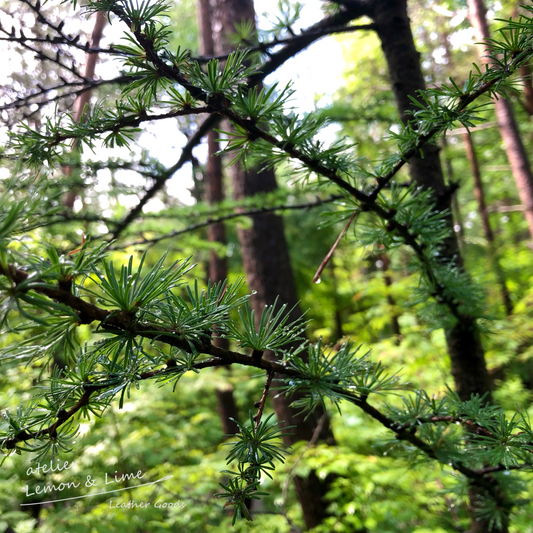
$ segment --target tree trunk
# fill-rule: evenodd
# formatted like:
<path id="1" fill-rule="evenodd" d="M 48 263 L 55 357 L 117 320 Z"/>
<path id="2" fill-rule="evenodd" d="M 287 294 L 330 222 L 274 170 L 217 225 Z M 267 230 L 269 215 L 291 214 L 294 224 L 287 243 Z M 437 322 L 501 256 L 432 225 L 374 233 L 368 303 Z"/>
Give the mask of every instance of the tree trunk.
<path id="1" fill-rule="evenodd" d="M 406 0 L 379 0 L 372 4 L 372 14 L 387 62 L 392 85 L 402 121 L 410 119 L 406 112 L 415 108 L 408 96 L 416 97 L 419 90 L 426 89 L 419 61 L 420 56 L 416 49 L 411 31 L 407 10 Z M 465 401 L 475 394 L 490 393 L 491 381 L 486 365 L 484 351 L 475 319 L 469 316 L 463 315 L 462 319 L 445 331 L 452 372 L 458 394 Z M 424 158 L 415 157 L 410 160 L 409 169 L 412 179 L 421 187 L 434 189 L 438 210 L 451 209 L 451 194 L 444 181 L 437 146 L 427 144 L 424 148 Z M 455 261 L 462 266 L 462 261 L 453 227 L 453 221 L 450 215 L 448 222 L 451 232 L 442 249 L 443 260 Z M 482 531 L 481 527 L 488 532 L 488 523 L 480 522 L 472 517 L 471 525 L 472 531 Z M 474 509 L 476 502 L 474 496 L 470 503 Z M 501 530 L 493 529 L 494 533 L 503 533 L 506 529 Z"/>
<path id="2" fill-rule="evenodd" d="M 420 56 L 415 47 L 407 13 L 406 0 L 379 0 L 373 4 L 372 18 L 374 19 L 388 65 L 391 81 L 401 118 L 404 122 L 409 118 L 406 112 L 415 108 L 408 96 L 416 96 L 419 90 L 426 89 L 419 62 Z M 483 349 L 475 321 L 472 317 L 465 316 L 462 321 L 446 331 L 448 350 L 457 391 L 462 399 L 469 399 L 472 394 L 483 394 L 491 390 L 491 382 L 486 366 Z M 451 194 L 444 181 L 437 146 L 429 145 L 424 148 L 424 157 L 414 157 L 410 160 L 409 171 L 413 180 L 422 187 L 430 188 L 434 191 L 438 210 L 451 209 Z M 448 222 L 451 232 L 450 237 L 445 241 L 442 252 L 443 260 L 454 260 L 461 266 L 462 261 L 453 227 L 453 221 L 450 215 Z"/>
<path id="3" fill-rule="evenodd" d="M 533 176 L 525 148 L 523 144 L 510 102 L 500 96 L 495 102 L 495 109 L 498 125 L 522 204 L 525 206 L 525 214 L 531 236 L 533 239 Z M 486 43 L 491 38 L 486 17 L 486 10 L 483 0 L 467 0 L 469 11 L 470 22 L 477 32 L 477 38 Z M 481 61 L 490 64 L 490 58 L 485 57 L 485 44 L 481 44 L 478 48 Z"/>
<path id="4" fill-rule="evenodd" d="M 222 162 L 221 158 L 215 155 L 219 148 L 219 144 L 216 140 L 217 136 L 216 132 L 210 131 L 207 136 L 208 150 L 206 181 L 206 198 L 209 205 L 214 206 L 224 200 Z M 209 0 L 197 0 L 197 7 L 200 41 L 200 54 L 209 57 L 214 56 L 215 52 L 212 26 L 211 22 L 212 10 Z M 219 255 L 216 250 L 212 250 L 210 254 L 209 267 L 209 279 L 213 282 L 218 282 L 227 279 L 228 269 L 226 256 Z M 227 244 L 225 225 L 220 222 L 208 226 L 208 241 L 216 243 Z"/>
<path id="5" fill-rule="evenodd" d="M 508 288 L 505 279 L 504 273 L 499 260 L 493 232 L 491 227 L 481 178 L 481 174 L 471 135 L 468 132 L 463 135 L 463 138 L 474 181 L 474 191 L 478 205 L 478 209 L 482 223 L 483 230 L 488 244 L 487 249 L 494 269 L 507 316 L 511 314 L 513 308 Z M 450 49 L 448 36 L 446 32 L 440 32 L 440 38 L 450 70 L 453 72 L 453 57 Z M 452 207 L 456 214 L 460 217 L 459 207 L 455 191 L 452 197 Z M 453 172 L 449 158 L 445 158 L 446 165 L 449 178 L 449 183 L 452 183 L 452 176 Z M 459 245 L 463 241 L 464 246 L 464 232 L 462 222 L 457 222 L 460 224 L 459 239 Z M 443 139 L 444 146 L 446 146 L 446 136 Z"/>
<path id="6" fill-rule="evenodd" d="M 474 192 L 478 206 L 478 210 L 482 223 L 483 230 L 485 237 L 491 245 L 494 241 L 494 234 L 491 227 L 486 204 L 484 191 L 479 164 L 471 136 L 470 134 L 466 133 L 463 136 L 467 157 L 470 165 L 474 182 Z"/>
<path id="7" fill-rule="evenodd" d="M 103 12 L 97 12 L 95 15 L 95 22 L 91 36 L 90 45 L 91 48 L 95 48 L 99 47 L 105 25 L 107 21 L 106 14 Z M 79 123 L 83 118 L 82 114 L 86 104 L 88 104 L 92 95 L 92 90 L 83 91 L 76 99 L 74 106 L 74 120 Z M 86 62 L 84 72 L 84 78 L 91 80 L 94 78 L 96 64 L 98 60 L 98 53 L 88 53 L 86 56 Z"/>
<path id="8" fill-rule="evenodd" d="M 221 158 L 214 154 L 219 150 L 216 132 L 210 131 L 207 136 L 208 146 L 207 170 L 205 176 L 206 184 L 206 198 L 209 205 L 214 206 L 224 200 L 222 163 Z M 233 421 L 238 419 L 238 412 L 231 383 L 227 382 L 223 387 L 217 387 L 216 391 L 218 411 L 225 434 L 236 434 L 239 430 L 237 424 Z M 214 56 L 214 44 L 211 20 L 211 8 L 209 0 L 197 0 L 197 8 L 199 27 L 200 54 L 206 56 Z M 216 249 L 210 251 L 208 274 L 210 280 L 213 284 L 228 279 L 228 267 L 226 255 L 219 255 Z M 214 243 L 227 244 L 225 225 L 220 222 L 207 227 L 208 241 Z M 215 338 L 213 342 L 216 346 L 227 349 L 230 347 L 227 339 Z M 229 366 L 226 372 L 230 372 Z"/>
<path id="9" fill-rule="evenodd" d="M 252 215 L 252 227 L 248 229 L 240 229 L 238 233 L 247 281 L 250 289 L 256 291 L 252 298 L 252 305 L 258 319 L 265 305 L 273 305 L 277 296 L 281 304 L 287 304 L 290 310 L 290 320 L 297 320 L 302 314 L 299 305 L 284 230 L 282 218 L 272 213 Z M 304 520 L 307 528 L 313 528 L 322 522 L 327 515 L 328 502 L 324 498 L 330 487 L 331 479 L 321 479 L 312 471 L 308 478 L 295 477 L 295 485 L 298 500 L 302 508 Z M 219 26 L 219 31 L 216 41 L 218 55 L 233 49 L 227 37 L 235 31 L 236 24 L 245 21 L 255 22 L 255 12 L 252 0 L 216 0 L 212 3 L 216 6 L 215 16 Z M 297 411 L 289 407 L 296 397 L 288 398 L 274 394 L 272 400 L 278 419 L 286 425 L 293 425 L 292 434 L 284 439 L 290 445 L 302 440 L 308 441 L 312 439 L 323 411 L 319 408 L 304 421 L 304 415 L 297 415 Z M 275 174 L 272 170 L 260 172 L 254 169 L 247 171 L 238 163 L 230 168 L 235 199 L 239 200 L 259 194 L 271 192 L 277 189 Z M 331 443 L 335 443 L 328 420 L 323 426 L 319 439 Z M 272 358 L 273 354 L 267 353 L 263 356 Z"/>
<path id="10" fill-rule="evenodd" d="M 91 36 L 90 43 L 90 48 L 96 48 L 99 46 L 107 20 L 105 12 L 97 12 L 95 15 L 95 22 Z M 83 111 L 85 107 L 90 101 L 93 89 L 89 89 L 79 94 L 75 101 L 73 117 L 75 122 L 81 122 L 83 119 Z M 91 81 L 94 77 L 96 64 L 98 59 L 98 53 L 87 53 L 83 77 Z M 64 196 L 63 203 L 68 209 L 72 209 L 79 191 L 74 188 Z M 71 174 L 71 167 L 65 167 L 65 175 Z M 72 147 L 76 150 L 76 142 Z"/>
<path id="11" fill-rule="evenodd" d="M 501 267 L 497 253 L 494 235 L 490 222 L 485 197 L 484 189 L 479 165 L 471 134 L 465 133 L 463 138 L 474 181 L 474 191 L 478 206 L 478 211 L 480 215 L 483 229 L 488 245 L 488 250 L 496 275 L 497 280 L 500 287 L 501 294 L 507 315 L 511 315 L 513 307 L 503 271 Z"/>
<path id="12" fill-rule="evenodd" d="M 530 64 L 526 64 L 520 67 L 519 72 L 522 79 L 524 100 L 524 107 L 530 118 L 533 116 L 533 91 L 532 70 Z M 511 17 L 514 19 L 519 17 L 521 13 L 528 14 L 522 7 L 521 9 L 522 0 L 519 0 L 512 10 Z"/>

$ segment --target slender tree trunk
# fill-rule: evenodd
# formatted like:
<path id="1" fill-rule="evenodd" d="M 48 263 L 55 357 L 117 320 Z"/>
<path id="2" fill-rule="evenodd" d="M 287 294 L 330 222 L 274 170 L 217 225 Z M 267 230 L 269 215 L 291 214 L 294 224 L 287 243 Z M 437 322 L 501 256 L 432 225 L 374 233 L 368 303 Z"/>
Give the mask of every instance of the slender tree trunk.
<path id="1" fill-rule="evenodd" d="M 525 208 L 525 214 L 531 236 L 533 239 L 533 176 L 527 155 L 514 115 L 511 104 L 507 99 L 500 97 L 495 101 L 495 111 L 499 129 L 518 190 L 521 201 Z M 467 0 L 469 11 L 470 22 L 477 32 L 477 37 L 485 43 L 491 38 L 486 17 L 486 10 L 483 0 Z M 485 50 L 486 44 L 481 44 L 478 48 L 481 60 L 485 63 L 490 63 L 490 59 L 485 56 Z"/>
<path id="2" fill-rule="evenodd" d="M 98 12 L 94 16 L 95 20 L 91 36 L 90 43 L 91 48 L 95 48 L 99 46 L 107 19 L 103 12 Z M 75 122 L 79 122 L 83 120 L 83 111 L 85 107 L 90 101 L 92 90 L 90 89 L 78 95 L 74 103 L 73 118 Z M 86 53 L 85 60 L 84 77 L 90 80 L 94 78 L 96 65 L 98 58 L 98 53 Z M 72 210 L 76 199 L 79 193 L 78 187 L 73 187 L 70 191 L 66 192 L 63 197 L 63 204 L 68 210 Z M 61 354 L 54 354 L 53 364 L 51 368 L 52 373 L 56 367 L 63 369 L 66 367 L 66 363 Z M 63 170 L 66 177 L 72 175 L 72 166 L 65 166 Z M 73 142 L 73 150 L 77 150 L 77 143 Z"/>
<path id="3" fill-rule="evenodd" d="M 503 271 L 501 267 L 497 253 L 494 235 L 490 222 L 485 199 L 484 187 L 482 182 L 480 169 L 471 134 L 465 133 L 463 138 L 474 181 L 474 191 L 478 206 L 478 211 L 481 218 L 483 230 L 487 241 L 489 254 L 494 267 L 502 298 L 506 311 L 507 315 L 512 314 L 513 307 Z"/>
<path id="4" fill-rule="evenodd" d="M 462 251 L 465 245 L 465 237 L 464 226 L 457 195 L 458 191 L 457 183 L 455 183 L 452 163 L 450 158 L 445 151 L 444 154 L 444 160 L 448 183 L 450 185 L 454 187 L 451 200 L 452 208 L 452 216 L 458 226 L 458 232 L 455 232 L 455 224 L 453 229 L 457 237 L 459 249 Z M 447 31 L 445 30 L 439 32 L 439 39 L 444 50 L 444 55 L 450 70 L 453 71 L 453 59 L 449 44 L 449 37 Z M 448 145 L 446 136 L 443 136 L 442 141 L 443 148 L 446 149 Z M 441 19 L 439 26 L 443 27 L 443 22 Z"/>
<path id="5" fill-rule="evenodd" d="M 206 179 L 206 198 L 209 205 L 213 206 L 223 201 L 224 197 L 223 186 L 223 174 L 221 158 L 215 155 L 220 146 L 216 140 L 217 135 L 214 131 L 210 131 L 207 136 L 208 146 L 208 151 Z M 197 0 L 197 9 L 200 34 L 200 54 L 204 56 L 214 56 L 215 52 L 212 26 L 211 22 L 212 16 L 212 10 L 209 0 Z M 213 249 L 210 253 L 209 268 L 209 279 L 213 282 L 218 282 L 227 279 L 228 269 L 226 256 L 221 255 Z M 208 226 L 208 241 L 227 245 L 225 226 L 222 222 Z M 225 339 L 217 339 L 219 344 Z"/>
<path id="6" fill-rule="evenodd" d="M 209 205 L 213 206 L 219 203 L 224 199 L 222 161 L 216 154 L 220 148 L 216 140 L 217 135 L 214 131 L 210 131 L 207 136 L 208 146 L 208 151 L 206 179 L 206 195 Z M 238 412 L 231 384 L 227 382 L 224 386 L 219 386 L 216 390 L 218 411 L 225 434 L 238 434 L 238 425 L 233 421 L 238 419 Z M 206 56 L 214 56 L 214 45 L 212 25 L 212 10 L 209 0 L 197 0 L 197 7 L 200 44 L 200 54 Z M 210 250 L 208 279 L 214 283 L 228 279 L 228 267 L 226 255 L 221 255 L 215 250 Z M 227 244 L 225 226 L 222 222 L 208 226 L 208 241 L 214 243 Z M 228 349 L 229 345 L 228 339 L 215 338 L 213 342 L 216 346 Z"/>
<path id="7" fill-rule="evenodd" d="M 106 16 L 104 12 L 97 12 L 95 15 L 95 22 L 91 36 L 90 43 L 90 48 L 96 48 L 99 46 L 107 20 Z M 75 122 L 79 122 L 83 120 L 83 112 L 86 106 L 90 101 L 92 94 L 92 89 L 88 89 L 80 94 L 75 100 L 73 117 Z M 98 53 L 87 53 L 84 74 L 84 78 L 91 80 L 94 78 L 96 65 L 98 58 Z M 64 196 L 64 204 L 67 208 L 72 209 L 76 198 L 79 192 L 76 188 L 74 188 Z M 65 171 L 66 176 L 71 173 L 71 168 L 67 167 Z M 76 150 L 76 144 L 72 147 Z"/>
<path id="8" fill-rule="evenodd" d="M 205 198 L 205 182 L 204 171 L 196 157 L 191 157 L 191 175 L 193 182 L 193 186 L 189 190 L 193 199 L 197 202 L 202 202 Z M 207 266 L 207 272 L 209 269 L 208 264 Z"/>
<path id="9" fill-rule="evenodd" d="M 90 45 L 91 48 L 95 48 L 99 47 L 100 43 L 107 20 L 105 12 L 97 12 L 95 15 L 95 22 L 91 36 Z M 76 99 L 74 106 L 74 120 L 78 122 L 82 121 L 83 117 L 82 115 L 86 104 L 88 104 L 92 95 L 92 90 L 88 90 L 81 93 Z M 95 69 L 99 54 L 95 53 L 88 53 L 86 56 L 86 62 L 84 72 L 84 76 L 86 79 L 93 80 L 95 73 Z"/>
<path id="10" fill-rule="evenodd" d="M 533 116 L 533 91 L 532 70 L 530 64 L 527 64 L 520 67 L 519 72 L 522 79 L 523 87 L 523 93 L 525 101 L 524 103 L 524 107 L 530 118 Z M 520 7 L 524 0 L 519 0 L 517 4 L 514 7 L 511 15 L 513 19 L 518 18 L 521 12 L 526 12 Z"/>
<path id="11" fill-rule="evenodd" d="M 417 91 L 425 89 L 425 85 L 419 62 L 420 56 L 416 49 L 411 31 L 406 0 L 377 0 L 372 5 L 372 14 L 386 59 L 393 89 L 402 121 L 408 120 L 406 112 L 414 108 L 409 96 L 416 97 Z M 466 315 L 452 327 L 445 330 L 448 351 L 451 362 L 451 369 L 459 396 L 465 400 L 470 398 L 472 394 L 490 393 L 491 381 L 486 365 L 484 351 L 475 319 Z M 431 188 L 435 193 L 438 210 L 451 209 L 451 194 L 444 181 L 437 146 L 431 145 L 424 148 L 424 158 L 415 157 L 410 160 L 409 169 L 412 179 L 422 187 Z M 450 215 L 448 222 L 451 232 L 442 249 L 443 260 L 455 261 L 462 267 L 462 261 L 453 227 L 453 220 Z M 488 523 L 471 518 L 471 533 L 488 532 Z M 472 487 L 470 495 L 472 513 L 477 505 L 478 488 Z M 499 529 L 495 528 L 493 533 L 505 533 L 507 528 Z"/>
<path id="12" fill-rule="evenodd" d="M 301 316 L 284 230 L 282 217 L 271 213 L 252 215 L 252 227 L 248 229 L 240 229 L 238 233 L 248 285 L 255 293 L 252 297 L 252 305 L 258 319 L 265 305 L 273 305 L 277 296 L 280 302 L 288 305 L 291 320 L 295 320 Z M 307 478 L 295 476 L 295 486 L 298 500 L 302 508 L 304 520 L 307 528 L 315 527 L 322 522 L 327 515 L 328 502 L 324 498 L 329 489 L 331 478 L 321 479 L 312 471 Z M 220 29 L 216 41 L 218 55 L 232 49 L 228 36 L 235 31 L 236 24 L 246 20 L 255 23 L 255 12 L 252 0 L 215 0 L 216 9 L 215 16 Z M 291 430 L 292 434 L 285 438 L 286 443 L 290 445 L 302 440 L 311 441 L 323 412 L 319 408 L 306 419 L 289 406 L 295 398 L 273 395 L 272 400 L 278 419 L 286 425 L 294 426 Z M 252 169 L 247 171 L 238 163 L 230 168 L 235 199 L 239 200 L 248 197 L 277 190 L 277 186 L 274 172 L 270 170 L 262 172 Z M 331 443 L 335 443 L 328 420 L 322 427 L 320 439 Z M 267 353 L 263 356 L 272 358 L 273 354 Z"/>
<path id="13" fill-rule="evenodd" d="M 474 190 L 485 236 L 487 241 L 487 248 L 496 276 L 499 285 L 502 298 L 507 315 L 511 315 L 513 308 L 508 288 L 505 280 L 505 276 L 499 260 L 493 231 L 491 227 L 481 178 L 481 174 L 471 135 L 464 133 L 463 138 L 474 181 Z M 445 52 L 445 56 L 451 71 L 453 71 L 453 57 L 450 49 L 448 36 L 446 32 L 440 32 L 440 40 Z M 445 156 L 445 161 L 447 170 L 449 177 L 449 184 L 453 180 L 452 176 L 453 172 L 450 159 Z M 454 192 L 452 199 L 452 206 L 454 211 L 460 216 L 456 193 Z M 464 231 L 460 222 L 459 243 L 464 242 Z M 446 146 L 446 139 L 444 136 L 444 146 Z"/>

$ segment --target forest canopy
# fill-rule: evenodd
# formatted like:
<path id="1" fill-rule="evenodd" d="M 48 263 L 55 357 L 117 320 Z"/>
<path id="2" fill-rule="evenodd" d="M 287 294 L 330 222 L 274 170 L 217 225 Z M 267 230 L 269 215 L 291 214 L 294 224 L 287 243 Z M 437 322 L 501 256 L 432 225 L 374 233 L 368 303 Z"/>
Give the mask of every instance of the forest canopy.
<path id="1" fill-rule="evenodd" d="M 264 4 L 250 0 L 18 0 L 0 3 L 0 40 L 6 65 L 0 102 L 3 141 L 0 158 L 0 450 L 0 532 L 240 531 L 297 532 L 533 532 L 532 328 L 533 176 L 528 155 L 531 149 L 533 5 L 513 1 L 451 0 L 329 0 Z"/>

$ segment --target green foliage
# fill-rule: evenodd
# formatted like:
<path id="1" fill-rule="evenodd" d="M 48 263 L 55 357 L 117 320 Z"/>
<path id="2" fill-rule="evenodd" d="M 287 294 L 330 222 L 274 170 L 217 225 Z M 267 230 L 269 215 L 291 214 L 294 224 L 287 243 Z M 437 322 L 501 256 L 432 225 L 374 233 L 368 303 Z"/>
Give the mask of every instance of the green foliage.
<path id="1" fill-rule="evenodd" d="M 278 0 L 278 4 L 277 6 L 279 13 L 273 18 L 271 30 L 275 35 L 280 35 L 287 31 L 292 32 L 292 27 L 300 18 L 303 4 L 298 1 L 294 2 L 291 0 Z"/>
<path id="2" fill-rule="evenodd" d="M 263 87 L 259 91 L 257 87 L 248 90 L 244 90 L 240 87 L 233 102 L 234 108 L 241 116 L 248 117 L 255 120 L 267 120 L 271 119 L 273 115 L 278 114 L 283 111 L 283 106 L 294 93 L 290 83 L 278 94 L 276 94 L 277 88 L 277 83 L 268 88 Z"/>
<path id="3" fill-rule="evenodd" d="M 141 270 L 146 257 L 146 252 L 142 257 L 138 269 L 134 272 L 133 261 L 133 256 L 131 256 L 127 266 L 122 265 L 118 279 L 112 262 L 103 261 L 103 274 L 98 268 L 93 268 L 93 273 L 98 277 L 90 279 L 102 290 L 103 296 L 92 290 L 88 291 L 98 296 L 97 301 L 107 306 L 116 307 L 127 313 L 135 313 L 137 309 L 146 306 L 148 302 L 152 303 L 169 290 L 178 286 L 182 277 L 190 268 L 188 260 L 175 262 L 170 266 L 164 269 L 163 264 L 166 258 L 165 253 L 145 276 L 141 277 Z"/>
<path id="4" fill-rule="evenodd" d="M 206 72 L 203 71 L 198 62 L 193 63 L 188 74 L 194 85 L 204 91 L 207 97 L 219 96 L 232 93 L 236 90 L 245 85 L 248 77 L 257 71 L 255 66 L 248 67 L 244 64 L 249 53 L 245 50 L 240 50 L 229 54 L 222 69 L 218 59 L 214 59 L 208 62 L 206 68 Z"/>
<path id="5" fill-rule="evenodd" d="M 273 305 L 264 307 L 256 329 L 255 310 L 251 310 L 247 303 L 239 309 L 240 324 L 244 327 L 243 332 L 237 325 L 231 324 L 230 329 L 231 337 L 238 341 L 239 345 L 243 348 L 251 348 L 255 351 L 260 352 L 268 350 L 275 352 L 282 352 L 287 345 L 303 339 L 303 334 L 307 324 L 303 317 L 299 318 L 293 322 L 288 322 L 292 311 L 286 311 L 288 304 L 284 304 L 278 308 L 277 299 Z"/>
<path id="6" fill-rule="evenodd" d="M 309 346 L 306 361 L 297 356 L 292 356 L 289 361 L 289 366 L 297 371 L 301 377 L 291 377 L 283 380 L 286 384 L 283 388 L 284 392 L 291 395 L 302 388 L 306 393 L 302 399 L 293 402 L 293 406 L 312 412 L 319 405 L 325 406 L 325 398 L 329 400 L 336 405 L 340 413 L 339 404 L 342 400 L 350 399 L 356 394 L 366 397 L 372 393 L 382 394 L 386 391 L 394 390 L 398 388 L 396 377 L 384 375 L 384 369 L 380 363 L 374 364 L 368 361 L 369 351 L 361 357 L 355 357 L 361 346 L 354 348 L 354 343 L 349 341 L 343 344 L 335 354 L 328 356 L 322 346 L 322 338 L 318 343 Z"/>
<path id="7" fill-rule="evenodd" d="M 248 296 L 241 296 L 244 282 L 241 278 L 234 283 L 221 282 L 213 285 L 209 282 L 206 289 L 199 291 L 196 279 L 192 290 L 188 285 L 186 288 L 187 300 L 174 292 L 167 292 L 164 299 L 146 310 L 146 318 L 164 327 L 171 329 L 182 339 L 186 341 L 196 354 L 195 345 L 208 341 L 213 334 L 219 336 L 230 335 L 231 328 L 228 324 L 232 312 L 247 303 Z"/>
<path id="8" fill-rule="evenodd" d="M 249 420 L 249 425 L 242 425 L 237 421 L 235 421 L 241 432 L 237 435 L 238 441 L 226 443 L 233 447 L 226 459 L 228 464 L 237 461 L 238 465 L 238 472 L 224 470 L 223 472 L 232 476 L 226 484 L 220 483 L 225 492 L 216 495 L 227 499 L 225 506 L 235 506 L 232 523 L 233 526 L 237 519 L 244 517 L 248 520 L 252 520 L 247 508 L 246 499 L 260 499 L 259 496 L 265 496 L 269 493 L 257 491 L 262 475 L 271 476 L 269 471 L 274 470 L 274 460 L 283 463 L 286 450 L 279 442 L 282 437 L 288 435 L 277 428 L 277 422 L 269 422 L 273 415 L 271 415 L 264 420 L 256 423 L 250 411 Z"/>
<path id="9" fill-rule="evenodd" d="M 131 26 L 131 31 L 134 32 L 138 30 L 148 23 L 152 22 L 157 16 L 167 12 L 170 8 L 170 3 L 162 1 L 153 2 L 150 0 L 96 0 L 88 2 L 84 9 L 89 13 L 97 12 L 112 13 Z"/>
<path id="10" fill-rule="evenodd" d="M 85 11 L 115 14 L 130 30 L 123 45 L 115 47 L 133 79 L 111 110 L 99 104 L 78 123 L 69 113 L 43 120 L 37 129 L 22 123 L 22 130 L 12 134 L 8 153 L 44 176 L 32 183 L 21 173 L 5 183 L 0 200 L 0 264 L 2 304 L 0 322 L 6 343 L 0 354 L 7 371 L 29 365 L 27 378 L 40 373 L 37 392 L 14 411 L 6 410 L 0 434 L 5 456 L 30 450 L 37 461 L 69 452 L 85 424 L 96 426 L 115 401 L 125 410 L 139 398 L 151 405 L 141 385 L 152 380 L 160 385 L 184 383 L 203 408 L 194 414 L 201 419 L 190 433 L 196 435 L 206 415 L 203 394 L 194 394 L 190 374 L 209 375 L 210 367 L 240 364 L 282 374 L 282 392 L 297 397 L 293 405 L 310 413 L 328 400 L 337 406 L 357 407 L 389 431 L 377 445 L 396 460 L 406 457 L 421 467 L 434 460 L 443 473 L 458 476 L 454 489 L 460 501 L 470 484 L 481 490 L 477 515 L 498 529 L 506 526 L 527 489 L 522 485 L 532 467 L 533 434 L 527 410 L 509 413 L 477 396 L 462 402 L 451 390 L 432 393 L 400 381 L 396 368 L 402 358 L 413 367 L 409 345 L 428 343 L 427 327 L 452 328 L 462 320 L 488 318 L 483 291 L 455 261 L 441 261 L 442 243 L 450 236 L 447 211 L 439 210 L 430 191 L 404 186 L 396 177 L 409 157 L 422 153 L 425 145 L 460 124 L 469 129 L 487 118 L 484 98 L 510 94 L 512 86 L 507 79 L 531 59 L 532 19 L 525 17 L 507 22 L 489 48 L 495 66 L 469 73 L 464 84 L 451 80 L 416 96 L 410 120 L 390 136 L 398 147 L 371 167 L 360 159 L 360 149 L 348 140 L 325 143 L 319 136 L 335 115 L 333 111 L 296 116 L 289 105 L 292 87 L 249 88 L 249 80 L 261 67 L 249 65 L 250 55 L 245 48 L 230 54 L 224 64 L 214 58 L 204 66 L 180 48 L 170 52 L 171 31 L 159 19 L 172 6 L 161 1 L 99 0 L 89 2 Z M 186 115 L 196 109 L 198 100 L 207 102 L 209 110 L 227 117 L 234 126 L 224 133 L 228 152 L 249 165 L 283 166 L 304 185 L 339 192 L 343 196 L 329 218 L 331 228 L 357 214 L 355 238 L 361 249 L 375 247 L 377 255 L 387 252 L 405 253 L 402 266 L 410 275 L 401 296 L 413 309 L 404 314 L 405 347 L 378 346 L 397 360 L 376 363 L 350 340 L 334 349 L 304 340 L 308 320 L 291 321 L 287 305 L 268 305 L 257 318 L 241 281 L 202 285 L 189 280 L 190 263 L 178 260 L 164 266 L 168 253 L 151 258 L 146 251 L 135 268 L 133 255 L 124 265 L 120 256 L 106 258 L 106 246 L 87 244 L 67 253 L 62 245 L 38 243 L 46 222 L 61 208 L 46 192 L 54 178 L 49 168 L 66 161 L 69 139 L 93 148 L 100 137 L 107 147 L 129 147 L 142 121 L 161 116 L 152 114 L 163 104 Z M 228 480 L 220 483 L 227 507 L 233 507 L 232 525 L 240 518 L 252 519 L 245 500 L 262 498 L 270 506 L 269 493 L 258 489 L 276 484 L 272 471 L 284 464 L 286 451 L 280 440 L 288 435 L 271 414 L 261 419 L 262 410 L 246 424 L 236 421 L 239 431 L 226 458 Z M 371 278 L 361 299 L 371 303 L 363 312 L 351 293 L 353 280 L 341 279 L 341 288 L 350 296 L 335 298 L 333 313 L 329 294 L 320 298 L 332 316 L 344 304 L 352 324 L 364 325 L 369 317 L 375 321 L 360 335 L 383 341 L 383 324 L 376 326 L 375 301 L 388 295 L 383 272 Z M 350 477 L 337 482 L 333 489 L 332 513 L 355 515 L 349 488 L 366 474 L 345 464 L 355 456 L 347 452 L 333 467 L 322 466 L 324 474 L 342 472 Z M 183 438 L 171 424 L 162 423 L 158 436 L 145 423 L 130 444 L 136 449 L 149 446 L 163 433 L 162 459 L 178 454 L 168 441 Z M 388 517 L 376 510 L 374 524 L 358 507 L 357 516 L 340 527 L 379 529 L 378 520 L 393 532 L 393 517 L 406 509 L 394 509 Z M 280 15 L 273 29 L 274 35 L 290 34 L 303 6 L 280 1 Z M 257 384 L 243 372 L 242 405 L 249 410 L 249 391 L 257 395 Z M 394 485 L 378 471 L 366 490 Z M 236 28 L 241 41 L 255 38 L 250 24 Z M 212 338 L 225 338 L 237 352 L 216 347 Z M 263 351 L 273 351 L 283 363 L 262 359 Z M 438 518 L 433 531 L 457 527 Z M 215 476 L 211 473 L 203 493 L 212 495 Z M 202 527 L 211 524 L 212 516 L 200 516 Z M 370 444 L 363 442 L 365 457 L 372 456 Z M 216 447 L 216 437 L 205 436 L 209 446 Z M 350 263 L 346 253 L 337 259 L 338 264 Z M 48 367 L 52 368 L 50 379 L 41 379 Z M 216 433 L 213 420 L 208 420 L 210 433 Z M 423 346 L 421 358 L 434 349 Z M 411 367 L 407 373 L 424 382 Z M 181 431 L 185 414 L 180 413 L 178 426 Z M 399 397 L 397 390 L 415 389 Z"/>

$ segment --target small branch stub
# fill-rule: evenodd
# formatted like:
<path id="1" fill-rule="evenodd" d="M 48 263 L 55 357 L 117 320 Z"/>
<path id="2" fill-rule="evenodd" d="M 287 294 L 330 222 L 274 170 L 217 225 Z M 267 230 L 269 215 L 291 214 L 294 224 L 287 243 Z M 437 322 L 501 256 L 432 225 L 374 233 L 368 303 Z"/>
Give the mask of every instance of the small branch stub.
<path id="1" fill-rule="evenodd" d="M 255 362 L 259 362 L 261 360 L 264 353 L 264 351 L 254 349 L 251 356 L 252 358 Z"/>

